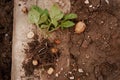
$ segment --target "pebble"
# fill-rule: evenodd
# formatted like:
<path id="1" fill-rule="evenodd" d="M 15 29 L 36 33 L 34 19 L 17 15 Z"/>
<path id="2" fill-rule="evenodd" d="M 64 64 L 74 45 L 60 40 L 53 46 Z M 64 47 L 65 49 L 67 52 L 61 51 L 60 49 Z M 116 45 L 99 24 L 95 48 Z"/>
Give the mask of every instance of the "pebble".
<path id="1" fill-rule="evenodd" d="M 105 0 L 106 3 L 109 4 L 109 0 Z"/>
<path id="2" fill-rule="evenodd" d="M 71 74 L 73 73 L 69 71 L 68 73 Z"/>
<path id="3" fill-rule="evenodd" d="M 28 11 L 26 7 L 23 7 L 22 10 L 23 13 L 28 13 Z"/>
<path id="4" fill-rule="evenodd" d="M 27 38 L 31 39 L 32 38 L 34 37 L 34 32 L 30 31 L 32 32 L 30 32 L 27 34 Z"/>
<path id="5" fill-rule="evenodd" d="M 83 73 L 84 72 L 83 69 L 79 68 L 81 69 L 78 69 L 78 72 Z"/>
<path id="6" fill-rule="evenodd" d="M 89 7 L 93 7 L 93 5 L 89 5 Z"/>
<path id="7" fill-rule="evenodd" d="M 6 38 L 8 35 L 9 34 L 5 34 Z"/>
<path id="8" fill-rule="evenodd" d="M 89 38 L 90 38 L 89 34 L 88 37 Z"/>
<path id="9" fill-rule="evenodd" d="M 54 72 L 54 69 L 52 67 L 48 69 L 47 73 L 50 75 Z"/>
<path id="10" fill-rule="evenodd" d="M 70 80 L 72 80 L 74 79 L 74 76 L 71 76 L 70 78 L 69 76 Z"/>
<path id="11" fill-rule="evenodd" d="M 55 76 L 58 77 L 59 75 L 60 74 L 56 73 Z"/>
<path id="12" fill-rule="evenodd" d="M 38 65 L 38 61 L 37 60 L 33 60 L 32 63 L 34 66 Z"/>
<path id="13" fill-rule="evenodd" d="M 101 24 L 105 23 L 103 22 L 105 21 L 101 21 Z"/>
<path id="14" fill-rule="evenodd" d="M 63 68 L 61 68 L 61 71 L 63 71 Z"/>
<path id="15" fill-rule="evenodd" d="M 81 63 L 84 65 L 85 65 L 85 62 Z"/>
<path id="16" fill-rule="evenodd" d="M 84 2 L 85 4 L 89 4 L 89 0 L 85 0 Z"/>

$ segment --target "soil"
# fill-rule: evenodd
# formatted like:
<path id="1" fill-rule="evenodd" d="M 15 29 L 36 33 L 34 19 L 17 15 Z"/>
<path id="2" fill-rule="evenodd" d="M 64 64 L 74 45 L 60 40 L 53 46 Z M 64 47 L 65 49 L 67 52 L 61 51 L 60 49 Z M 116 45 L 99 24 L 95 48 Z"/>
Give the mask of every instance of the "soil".
<path id="1" fill-rule="evenodd" d="M 79 0 L 75 1 L 71 0 L 72 4 L 72 12 L 76 13 L 79 15 L 77 21 L 83 21 L 86 23 L 87 27 L 84 33 L 83 33 L 79 35 L 73 33 L 74 29 L 72 29 L 70 30 L 71 34 L 70 35 L 71 39 L 70 40 L 71 44 L 69 45 L 70 47 L 70 52 L 77 60 L 77 67 L 83 69 L 84 73 L 78 77 L 80 77 L 80 80 L 119 80 L 120 78 L 120 67 L 119 69 L 120 63 L 120 23 L 119 25 L 120 19 L 119 13 L 120 11 L 120 5 L 119 7 L 120 2 L 119 0 L 113 1 L 115 0 L 110 0 L 108 5 L 106 1 L 104 0 L 89 0 L 89 4 L 85 4 L 84 0 Z M 90 6 L 91 4 L 92 6 L 92 7 Z M 77 79 L 78 78 L 74 79 L 77 80 Z"/>
<path id="2" fill-rule="evenodd" d="M 60 37 L 61 41 L 64 41 L 66 39 L 68 39 L 68 44 L 67 42 L 68 47 L 64 49 L 69 49 L 70 59 L 70 70 L 66 73 L 61 73 L 61 75 L 53 80 L 119 80 L 120 78 L 120 34 L 120 0 L 96 0 L 88 0 L 89 2 L 90 3 L 85 3 L 85 0 L 71 0 L 71 6 L 72 4 L 71 11 L 71 12 L 75 13 L 79 16 L 78 17 L 75 21 L 76 23 L 79 21 L 84 21 L 86 25 L 87 26 L 85 31 L 83 33 L 79 34 L 74 33 L 74 27 L 70 29 L 68 30 L 70 31 L 56 31 L 57 34 L 59 39 Z M 68 38 L 64 38 L 64 37 L 68 32 Z M 63 43 L 62 45 L 66 44 L 67 43 Z M 61 76 L 63 78 L 58 78 Z M 64 33 L 66 34 L 62 34 L 62 32 Z M 35 43 L 33 42 L 32 42 L 30 43 Z M 35 45 L 38 46 L 38 45 L 39 44 Z M 29 46 L 30 48 L 32 47 L 30 46 Z M 54 62 L 55 61 L 51 62 L 54 63 Z M 64 61 L 61 62 L 64 63 Z"/>
<path id="3" fill-rule="evenodd" d="M 29 76 L 33 74 L 34 70 L 34 69 L 38 68 L 42 68 L 40 69 L 45 68 L 43 69 L 47 70 L 52 67 L 53 68 L 55 68 L 56 65 L 55 64 L 57 59 L 58 59 L 60 55 L 60 51 L 55 47 L 54 43 L 50 42 L 50 40 L 48 39 L 43 39 L 40 43 L 36 38 L 35 40 L 29 43 L 28 44 L 29 48 L 25 50 L 26 56 L 26 58 L 23 63 L 23 67 L 25 70 L 26 77 L 27 76 Z M 33 64 L 33 60 L 37 60 L 38 64 L 36 65 Z M 55 51 L 52 50 L 55 49 Z"/>
<path id="4" fill-rule="evenodd" d="M 12 30 L 13 26 L 12 28 L 13 24 L 12 26 L 13 22 L 12 23 L 13 19 L 13 1 L 11 0 L 0 0 L 0 80 L 10 80 L 11 76 L 11 61 L 12 47 L 11 49 L 12 45 Z"/>
<path id="5" fill-rule="evenodd" d="M 87 27 L 86 28 L 85 32 L 84 32 L 80 34 L 75 34 L 74 31 L 74 27 L 70 29 L 68 30 L 70 31 L 61 31 L 65 33 L 62 33 L 58 31 L 57 34 L 61 41 L 65 41 L 65 38 L 67 42 L 68 41 L 67 45 L 69 45 L 64 49 L 69 49 L 70 59 L 70 67 L 69 72 L 65 73 L 61 73 L 61 75 L 53 80 L 70 80 L 70 78 L 75 78 L 71 80 L 119 80 L 120 78 L 120 27 L 120 0 L 89 0 L 89 4 L 85 4 L 85 0 L 71 0 L 71 6 L 72 4 L 71 12 L 77 13 L 78 17 L 75 21 L 76 22 L 80 21 L 84 21 Z M 12 43 L 12 25 L 13 17 L 12 19 L 13 9 L 13 1 L 9 0 L 0 0 L 0 29 L 0 76 L 0 80 L 10 80 L 11 64 L 11 55 L 12 51 L 11 47 Z M 34 69 L 41 68 L 40 64 L 45 65 L 41 67 L 45 67 L 47 69 L 46 70 L 50 67 L 56 68 L 56 64 L 55 66 L 56 60 L 63 54 L 60 52 L 57 53 L 57 56 L 52 54 L 49 51 L 51 47 L 56 47 L 56 45 L 48 40 L 44 42 L 43 38 L 43 42 L 40 42 L 35 39 L 33 42 L 29 43 L 28 42 L 29 48 L 30 49 L 26 50 L 26 54 L 31 56 L 26 56 L 26 59 L 28 59 L 28 64 L 25 64 L 25 62 L 23 62 L 23 67 L 26 71 L 26 75 L 30 75 L 33 73 Z M 32 61 L 33 59 L 37 59 L 39 63 L 39 65 L 35 66 L 32 65 Z M 45 52 L 44 51 L 48 54 L 46 54 L 41 58 L 37 55 Z M 46 48 L 42 53 L 36 52 L 40 49 L 41 49 L 45 47 Z M 48 43 L 52 46 L 47 46 L 44 44 L 46 42 Z M 52 66 L 51 64 L 46 67 L 46 64 L 47 64 L 52 62 Z M 67 35 L 67 38 L 63 37 Z M 33 53 L 37 54 L 35 55 L 31 54 Z M 63 45 L 62 43 L 60 46 Z M 64 61 L 61 62 L 64 63 Z M 61 78 L 58 77 L 63 77 Z M 32 59 L 31 58 L 32 55 Z"/>

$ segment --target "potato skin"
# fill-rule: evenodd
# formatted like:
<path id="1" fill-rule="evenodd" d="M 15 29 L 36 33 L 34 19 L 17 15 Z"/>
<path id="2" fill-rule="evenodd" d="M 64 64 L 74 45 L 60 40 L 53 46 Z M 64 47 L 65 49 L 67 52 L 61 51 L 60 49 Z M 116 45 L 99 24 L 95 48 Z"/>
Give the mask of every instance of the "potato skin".
<path id="1" fill-rule="evenodd" d="M 76 24 L 75 29 L 75 33 L 81 34 L 80 33 L 84 32 L 84 31 L 86 27 L 85 23 L 80 21 Z"/>

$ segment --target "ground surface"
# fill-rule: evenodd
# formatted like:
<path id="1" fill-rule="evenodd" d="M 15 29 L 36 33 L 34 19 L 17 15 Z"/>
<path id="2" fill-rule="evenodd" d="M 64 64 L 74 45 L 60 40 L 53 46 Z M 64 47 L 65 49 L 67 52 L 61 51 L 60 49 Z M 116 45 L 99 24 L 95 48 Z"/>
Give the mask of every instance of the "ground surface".
<path id="1" fill-rule="evenodd" d="M 79 0 L 75 1 L 71 0 L 73 2 L 73 6 L 72 11 L 73 12 L 77 13 L 79 16 L 78 20 L 84 20 L 87 26 L 87 27 L 84 33 L 80 35 L 77 35 L 72 32 L 72 29 L 71 32 L 71 39 L 70 41 L 72 42 L 70 46 L 70 53 L 74 55 L 76 57 L 77 61 L 78 67 L 83 69 L 85 73 L 88 73 L 85 76 L 84 74 L 80 76 L 80 80 L 119 80 L 120 78 L 120 38 L 120 15 L 119 17 L 120 12 L 120 8 L 119 3 L 120 5 L 120 0 L 109 0 L 109 5 L 104 1 L 106 0 L 89 0 L 90 2 L 89 4 L 85 5 L 85 3 L 83 0 Z M 91 4 L 92 6 L 92 7 L 90 6 Z M 77 45 L 79 46 L 76 46 Z"/>
<path id="2" fill-rule="evenodd" d="M 120 5 L 120 0 L 110 0 L 108 3 L 107 0 L 89 0 L 89 4 L 88 4 L 83 0 L 71 0 L 72 8 L 71 7 L 71 12 L 77 13 L 78 17 L 78 19 L 74 22 L 83 21 L 86 23 L 87 27 L 84 33 L 80 34 L 75 34 L 74 32 L 74 28 L 69 29 L 69 31 L 56 31 L 58 36 L 56 37 L 59 38 L 61 42 L 66 40 L 66 43 L 61 43 L 61 46 L 65 44 L 69 45 L 67 46 L 65 46 L 64 49 L 69 50 L 70 58 L 70 68 L 66 73 L 65 71 L 67 70 L 60 68 L 64 71 L 59 72 L 55 74 L 53 73 L 57 78 L 52 78 L 55 80 L 70 80 L 70 78 L 76 80 L 120 80 L 120 36 L 120 8 L 119 3 Z M 65 63 L 65 61 L 61 61 L 61 63 Z M 66 38 L 66 34 L 68 34 L 67 36 Z M 57 76 L 55 75 L 58 74 Z"/>
<path id="3" fill-rule="evenodd" d="M 58 37 L 62 42 L 66 40 L 63 39 L 67 39 L 68 44 L 67 48 L 64 48 L 69 50 L 70 58 L 70 67 L 69 72 L 64 73 L 64 69 L 55 80 L 69 80 L 70 78 L 74 78 L 74 80 L 120 80 L 120 31 L 120 0 L 109 0 L 109 4 L 103 0 L 89 0 L 89 4 L 85 4 L 84 0 L 71 0 L 72 7 L 71 12 L 77 13 L 79 17 L 78 18 L 75 22 L 79 21 L 83 21 L 86 23 L 87 27 L 84 33 L 80 34 L 75 34 L 74 32 L 74 28 L 69 29 L 69 31 L 58 32 Z M 10 80 L 11 62 L 11 55 L 12 27 L 12 10 L 11 1 L 3 0 L 1 0 L 0 3 L 0 30 L 0 80 Z M 63 38 L 67 35 L 65 34 L 68 33 L 67 38 Z M 61 78 L 60 78 L 58 77 L 63 77 Z"/>
<path id="4" fill-rule="evenodd" d="M 11 58 L 12 48 L 11 50 L 12 42 L 12 25 L 13 17 L 12 19 L 13 5 L 13 1 L 9 0 L 0 0 L 0 80 L 10 80 L 11 72 Z"/>

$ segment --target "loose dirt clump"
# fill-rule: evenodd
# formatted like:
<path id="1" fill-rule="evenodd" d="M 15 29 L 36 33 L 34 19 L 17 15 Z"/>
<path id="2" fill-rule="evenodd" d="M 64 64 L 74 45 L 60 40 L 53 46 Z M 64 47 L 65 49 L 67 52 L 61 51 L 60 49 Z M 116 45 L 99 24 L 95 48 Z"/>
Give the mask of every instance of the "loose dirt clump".
<path id="1" fill-rule="evenodd" d="M 40 42 L 36 40 L 37 41 L 33 41 L 29 43 L 28 42 L 29 49 L 24 50 L 26 51 L 26 58 L 24 62 L 23 63 L 23 68 L 25 69 L 26 75 L 32 75 L 35 68 L 36 69 L 38 68 L 48 70 L 50 67 L 55 68 L 56 64 L 55 66 L 56 61 L 60 56 L 60 51 L 56 48 L 54 43 L 52 43 L 47 39 L 42 39 L 42 41 Z"/>

